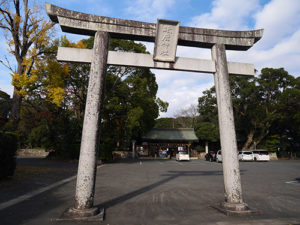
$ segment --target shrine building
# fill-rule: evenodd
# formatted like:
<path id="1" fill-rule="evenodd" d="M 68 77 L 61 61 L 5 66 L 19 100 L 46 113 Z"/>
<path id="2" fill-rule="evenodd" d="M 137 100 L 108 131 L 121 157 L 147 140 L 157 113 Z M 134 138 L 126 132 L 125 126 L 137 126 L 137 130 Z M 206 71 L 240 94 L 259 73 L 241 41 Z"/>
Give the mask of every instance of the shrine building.
<path id="1" fill-rule="evenodd" d="M 152 128 L 149 132 L 142 136 L 142 148 L 140 148 L 138 153 L 142 156 L 159 157 L 164 157 L 164 154 L 170 154 L 171 153 L 173 157 L 180 151 L 187 152 L 192 155 L 191 146 L 194 142 L 198 142 L 198 139 L 193 128 Z"/>

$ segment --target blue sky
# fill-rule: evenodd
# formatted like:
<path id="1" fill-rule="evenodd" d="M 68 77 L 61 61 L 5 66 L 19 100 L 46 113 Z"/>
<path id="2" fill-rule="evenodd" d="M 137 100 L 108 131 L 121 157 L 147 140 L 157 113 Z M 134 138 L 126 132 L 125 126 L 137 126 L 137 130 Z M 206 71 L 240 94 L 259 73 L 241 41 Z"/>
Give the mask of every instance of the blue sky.
<path id="1" fill-rule="evenodd" d="M 227 57 L 229 61 L 253 63 L 256 69 L 260 70 L 261 68 L 268 67 L 278 68 L 283 67 L 292 75 L 296 77 L 300 76 L 300 0 L 180 0 L 84 0 L 67 0 L 63 1 L 59 0 L 48 0 L 49 3 L 62 7 L 77 11 L 99 15 L 127 19 L 138 20 L 146 22 L 156 22 L 157 18 L 175 20 L 180 21 L 181 26 L 190 26 L 206 28 L 237 30 L 247 30 L 263 28 L 265 29 L 263 38 L 249 50 L 244 52 L 227 51 Z M 192 104 L 197 104 L 198 97 L 201 96 L 203 91 L 213 86 L 213 75 L 209 74 L 190 73 L 177 71 L 153 70 L 155 74 L 159 86 L 158 97 L 170 103 L 168 113 L 161 114 L 161 116 L 172 116 L 181 109 L 189 107 Z M 182 47 L 177 47 L 177 56 L 210 59 L 210 50 L 205 49 Z M 0 89 L 12 95 L 13 89 L 10 83 L 11 79 L 8 70 L 0 64 Z M 0 59 L 3 59 L 6 54 L 8 56 L 6 43 L 2 33 L 0 35 Z M 76 35 L 68 35 L 66 36 L 75 41 L 87 37 Z M 144 43 L 147 47 L 148 51 L 153 52 L 154 47 L 152 43 Z M 59 37 L 62 33 L 58 25 L 56 25 L 56 36 Z M 36 2 L 43 5 L 45 1 L 41 0 Z M 13 58 L 9 57 L 13 64 Z"/>

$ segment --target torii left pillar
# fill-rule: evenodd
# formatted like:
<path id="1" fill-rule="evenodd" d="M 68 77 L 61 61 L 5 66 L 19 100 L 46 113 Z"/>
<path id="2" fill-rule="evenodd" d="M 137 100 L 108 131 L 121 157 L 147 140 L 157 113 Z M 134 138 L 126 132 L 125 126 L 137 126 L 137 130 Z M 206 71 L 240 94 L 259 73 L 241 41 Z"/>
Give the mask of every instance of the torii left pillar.
<path id="1" fill-rule="evenodd" d="M 103 220 L 104 209 L 99 209 L 94 206 L 95 183 L 96 179 L 98 153 L 100 138 L 100 114 L 103 103 L 106 74 L 107 61 L 109 42 L 109 34 L 105 32 L 97 31 L 95 35 L 93 51 L 87 97 L 84 119 L 82 135 L 80 154 L 78 169 L 76 189 L 75 200 L 75 205 L 64 214 L 69 217 L 81 220 L 90 220 L 94 218 L 96 220 Z"/>

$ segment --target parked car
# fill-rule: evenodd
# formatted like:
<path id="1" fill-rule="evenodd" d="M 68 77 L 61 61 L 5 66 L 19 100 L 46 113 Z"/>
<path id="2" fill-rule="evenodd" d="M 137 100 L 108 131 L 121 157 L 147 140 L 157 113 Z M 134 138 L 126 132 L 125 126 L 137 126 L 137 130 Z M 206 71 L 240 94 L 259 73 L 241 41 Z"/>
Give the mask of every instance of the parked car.
<path id="1" fill-rule="evenodd" d="M 211 161 L 209 162 L 216 161 L 216 153 L 213 151 L 209 151 L 205 156 L 206 161 Z"/>
<path id="2" fill-rule="evenodd" d="M 252 151 L 253 155 L 253 160 L 256 161 L 269 161 L 270 159 L 270 158 L 269 154 L 267 150 L 259 149 L 255 150 Z"/>
<path id="3" fill-rule="evenodd" d="M 239 156 L 238 156 L 240 161 L 253 161 L 253 153 L 250 151 L 239 151 Z"/>
<path id="4" fill-rule="evenodd" d="M 189 154 L 186 152 L 178 152 L 176 155 L 176 160 L 179 161 L 185 160 L 188 161 L 190 160 Z"/>
<path id="5" fill-rule="evenodd" d="M 218 150 L 216 156 L 216 161 L 217 163 L 221 163 L 222 161 L 222 159 L 221 150 Z"/>

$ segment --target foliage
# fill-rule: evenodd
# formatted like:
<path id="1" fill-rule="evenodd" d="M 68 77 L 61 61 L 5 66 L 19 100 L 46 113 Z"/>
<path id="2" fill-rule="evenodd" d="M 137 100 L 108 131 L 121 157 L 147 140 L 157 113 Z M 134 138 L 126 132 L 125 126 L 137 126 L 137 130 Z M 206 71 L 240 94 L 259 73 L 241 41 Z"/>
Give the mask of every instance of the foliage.
<path id="1" fill-rule="evenodd" d="M 280 146 L 280 136 L 278 135 L 271 135 L 273 136 L 269 136 L 267 140 L 265 142 L 264 149 L 267 149 L 269 151 L 275 152 L 277 151 L 279 146 Z"/>
<path id="2" fill-rule="evenodd" d="M 13 176 L 16 166 L 16 159 L 15 157 L 17 149 L 17 138 L 15 134 L 6 132 L 7 133 L 3 132 L 0 131 L 0 180 L 8 177 Z"/>
<path id="3" fill-rule="evenodd" d="M 198 118 L 198 113 L 197 106 L 192 104 L 187 108 L 185 109 L 181 109 L 175 113 L 176 122 L 180 124 L 181 127 L 186 128 L 194 128 Z"/>
<path id="4" fill-rule="evenodd" d="M 40 9 L 36 6 L 31 7 L 27 0 L 22 1 L 16 0 L 12 3 L 8 0 L 3 0 L 0 5 L 0 26 L 5 32 L 5 37 L 6 37 L 9 49 L 9 53 L 15 57 L 17 64 L 17 70 L 13 69 L 6 56 L 6 62 L 1 60 L 2 64 L 3 64 L 12 71 L 12 83 L 14 87 L 14 94 L 12 102 L 11 118 L 12 118 L 16 125 L 20 118 L 20 107 L 23 96 L 27 94 L 28 89 L 30 90 L 37 80 L 36 72 L 38 72 L 36 68 L 34 68 L 35 63 L 39 61 L 41 55 L 45 54 L 45 48 L 50 42 L 50 31 L 53 26 L 52 22 L 46 22 L 40 14 Z"/>
<path id="5" fill-rule="evenodd" d="M 48 54 L 43 57 L 35 67 L 38 68 L 37 79 L 33 87 L 28 93 L 24 99 L 21 112 L 22 118 L 19 128 L 21 142 L 23 146 L 36 147 L 43 147 L 51 151 L 51 156 L 62 158 L 74 158 L 78 157 L 87 90 L 90 66 L 86 64 L 72 63 L 60 63 L 56 62 L 55 57 L 58 46 L 85 47 L 92 47 L 93 42 L 93 38 L 85 39 L 74 44 L 64 37 L 60 39 L 55 40 L 53 44 L 49 45 Z M 139 68 L 109 66 L 107 72 L 104 104 L 101 116 L 101 134 L 100 153 L 99 155 L 102 159 L 111 157 L 111 151 L 117 148 L 128 149 L 132 139 L 136 139 L 154 126 L 154 120 L 159 116 L 159 108 L 166 110 L 168 103 L 164 102 L 156 97 L 157 87 L 155 76 L 149 69 Z M 122 41 L 112 39 L 110 48 L 114 50 L 123 51 L 143 51 L 145 54 L 145 46 L 141 44 L 137 44 L 132 41 Z"/>
<path id="6" fill-rule="evenodd" d="M 155 76 L 149 69 L 143 68 L 123 67 L 109 66 L 107 75 L 104 104 L 102 117 L 103 119 L 102 130 L 106 132 L 101 132 L 101 143 L 108 143 L 111 151 L 118 147 L 124 149 L 128 148 L 132 139 L 136 139 L 149 130 L 154 126 L 154 119 L 158 117 L 160 107 L 165 109 L 168 105 L 161 100 L 156 98 L 156 95 L 158 87 L 155 78 Z M 146 48 L 140 44 L 136 44 L 132 41 L 116 40 L 112 39 L 110 49 L 120 51 L 128 51 L 133 52 L 146 53 Z"/>
<path id="7" fill-rule="evenodd" d="M 259 76 L 253 77 L 232 76 L 230 79 L 233 105 L 238 144 L 240 149 L 253 149 L 255 145 L 259 147 L 267 146 L 271 150 L 280 148 L 284 150 L 295 151 L 300 151 L 299 143 L 300 111 L 300 88 L 299 78 L 295 78 L 287 73 L 283 68 L 276 69 L 270 68 L 264 68 Z M 215 93 L 215 88 L 203 92 L 203 96 L 199 98 L 199 112 L 201 122 L 209 122 L 213 124 L 217 127 L 217 109 Z M 206 137 L 204 131 L 202 136 Z"/>
<path id="8" fill-rule="evenodd" d="M 176 120 L 175 118 L 159 118 L 155 120 L 155 126 L 153 127 L 158 128 L 179 128 L 175 125 L 177 125 Z"/>
<path id="9" fill-rule="evenodd" d="M 195 129 L 196 130 L 196 134 L 199 139 L 203 141 L 214 142 L 220 141 L 219 140 L 219 133 L 218 126 L 215 125 L 217 124 L 210 122 L 198 122 Z"/>
<path id="10" fill-rule="evenodd" d="M 197 145 L 196 148 L 196 150 L 198 153 L 206 151 L 205 150 L 205 148 L 203 146 L 199 145 Z"/>
<path id="11" fill-rule="evenodd" d="M 6 93 L 0 90 L 0 127 L 1 129 L 4 125 L 4 124 L 8 122 L 8 118 L 10 111 L 11 105 L 11 101 L 10 96 Z"/>

